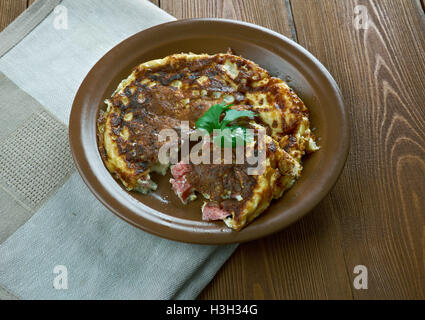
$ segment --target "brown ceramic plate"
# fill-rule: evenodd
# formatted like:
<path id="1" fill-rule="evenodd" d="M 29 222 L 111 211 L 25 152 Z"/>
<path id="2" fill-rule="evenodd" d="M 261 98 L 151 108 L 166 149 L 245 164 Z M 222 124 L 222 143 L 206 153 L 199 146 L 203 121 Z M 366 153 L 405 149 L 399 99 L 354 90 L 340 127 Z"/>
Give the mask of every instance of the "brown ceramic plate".
<path id="1" fill-rule="evenodd" d="M 116 215 L 135 226 L 153 234 L 173 240 L 196 243 L 217 244 L 248 241 L 262 237 L 278 231 L 299 219 L 317 205 L 335 183 L 343 168 L 349 149 L 349 122 L 338 87 L 332 77 L 320 62 L 302 47 L 280 34 L 256 25 L 231 20 L 211 19 L 192 19 L 176 21 L 156 26 L 138 33 L 122 42 L 100 59 L 88 74 L 80 87 L 73 103 L 69 128 L 71 148 L 77 168 L 85 182 L 98 199 Z M 145 195 L 125 191 L 106 169 L 99 154 L 96 137 L 96 120 L 100 109 L 104 107 L 104 99 L 110 96 L 120 82 L 130 74 L 133 67 L 143 62 L 180 52 L 209 53 L 226 52 L 229 47 L 236 53 L 259 64 L 273 75 L 282 78 L 296 91 L 309 108 L 312 126 L 318 129 L 314 132 L 320 139 L 321 150 L 304 159 L 304 169 L 300 179 L 281 199 L 273 201 L 269 208 L 257 219 L 239 232 L 228 229 L 223 222 L 205 222 L 201 220 L 200 199 L 184 207 L 171 190 L 168 180 L 170 176 L 163 177 L 153 176 L 159 187 L 155 194 Z"/>

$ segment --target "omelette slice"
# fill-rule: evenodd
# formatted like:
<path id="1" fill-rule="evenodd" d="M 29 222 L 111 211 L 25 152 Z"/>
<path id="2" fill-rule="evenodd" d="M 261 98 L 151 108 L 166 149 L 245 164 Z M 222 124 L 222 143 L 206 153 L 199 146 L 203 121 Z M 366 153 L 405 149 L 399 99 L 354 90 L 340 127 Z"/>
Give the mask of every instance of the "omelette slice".
<path id="1" fill-rule="evenodd" d="M 281 79 L 270 76 L 268 72 L 253 62 L 230 53 L 222 53 L 214 55 L 202 54 L 182 53 L 143 63 L 136 67 L 127 79 L 123 80 L 110 98 L 105 101 L 107 108 L 100 115 L 98 122 L 98 132 L 99 148 L 106 167 L 129 191 L 133 190 L 146 193 L 156 189 L 156 183 L 150 179 L 150 172 L 166 173 L 171 164 L 159 162 L 158 153 L 163 144 L 157 136 L 162 129 L 174 129 L 179 131 L 182 121 L 188 121 L 191 129 L 195 129 L 195 122 L 214 104 L 234 104 L 236 108 L 254 111 L 258 116 L 254 119 L 255 125 L 265 128 L 268 149 L 264 173 L 259 175 L 240 178 L 246 174 L 246 169 L 237 165 L 199 165 L 182 166 L 178 164 L 172 167 L 172 188 L 185 204 L 201 193 L 207 200 L 202 208 L 204 220 L 224 220 L 229 227 L 238 230 L 251 221 L 268 207 L 272 198 L 279 198 L 298 178 L 302 169 L 301 160 L 304 154 L 318 149 L 310 129 L 308 110 L 292 89 Z M 209 172 L 212 180 L 221 182 L 219 194 L 202 186 L 202 179 L 198 178 L 204 176 Z M 225 187 L 228 176 L 239 177 L 238 183 L 233 183 L 230 189 Z M 238 193 L 237 188 L 247 189 Z"/>

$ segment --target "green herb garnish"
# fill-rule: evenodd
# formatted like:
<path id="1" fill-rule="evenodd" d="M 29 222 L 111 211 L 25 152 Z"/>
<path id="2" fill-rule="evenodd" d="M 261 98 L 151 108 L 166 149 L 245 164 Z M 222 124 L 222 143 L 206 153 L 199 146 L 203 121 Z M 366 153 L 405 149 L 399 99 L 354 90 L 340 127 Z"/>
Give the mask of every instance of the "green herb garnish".
<path id="1" fill-rule="evenodd" d="M 234 147 L 243 143 L 252 141 L 252 134 L 250 134 L 245 127 L 238 125 L 231 125 L 231 123 L 240 118 L 246 117 L 252 120 L 256 114 L 253 112 L 244 110 L 242 111 L 230 109 L 233 104 L 226 105 L 224 104 L 218 104 L 211 106 L 211 108 L 205 112 L 203 116 L 198 119 L 196 123 L 196 128 L 205 130 L 210 134 L 216 129 L 222 130 L 221 134 L 213 138 L 213 141 L 220 146 L 230 146 Z M 224 118 L 220 120 L 221 116 L 224 111 L 225 113 Z"/>

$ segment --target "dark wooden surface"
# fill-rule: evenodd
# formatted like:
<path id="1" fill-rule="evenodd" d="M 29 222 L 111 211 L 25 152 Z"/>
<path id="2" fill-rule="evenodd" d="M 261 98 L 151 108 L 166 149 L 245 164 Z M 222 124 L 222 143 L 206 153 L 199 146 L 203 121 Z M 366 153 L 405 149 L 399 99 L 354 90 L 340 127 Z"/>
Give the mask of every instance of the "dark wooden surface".
<path id="1" fill-rule="evenodd" d="M 272 29 L 294 39 L 310 51 L 327 67 L 338 83 L 351 116 L 352 146 L 346 168 L 333 190 L 309 215 L 287 229 L 264 239 L 241 245 L 198 298 L 205 299 L 405 299 L 425 299 L 425 67 L 425 24 L 423 0 L 240 0 L 157 0 L 153 2 L 177 18 L 208 17 L 221 17 L 249 21 Z M 6 26 L 33 1 L 0 0 L 0 30 Z M 353 285 L 355 265 L 364 265 L 369 269 L 368 290 L 356 290 Z M 356 5 L 364 5 L 367 10 L 370 23 L 367 29 L 355 29 Z"/>

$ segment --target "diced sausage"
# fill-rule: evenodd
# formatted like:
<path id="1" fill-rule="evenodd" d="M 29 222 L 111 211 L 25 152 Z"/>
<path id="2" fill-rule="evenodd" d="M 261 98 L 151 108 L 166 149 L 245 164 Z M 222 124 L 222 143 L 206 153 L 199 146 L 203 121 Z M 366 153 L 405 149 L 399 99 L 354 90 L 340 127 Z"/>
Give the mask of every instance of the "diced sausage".
<path id="1" fill-rule="evenodd" d="M 185 177 L 183 177 L 179 179 L 170 179 L 170 182 L 172 185 L 173 190 L 183 203 L 186 204 L 189 197 L 193 192 L 193 188 L 192 187 L 187 181 Z"/>
<path id="2" fill-rule="evenodd" d="M 205 221 L 222 220 L 228 216 L 232 214 L 222 209 L 217 205 L 214 204 L 210 202 L 205 204 L 202 209 L 202 219 Z"/>
<path id="3" fill-rule="evenodd" d="M 185 164 L 181 162 L 180 162 L 175 165 L 171 167 L 171 173 L 174 178 L 174 179 L 178 179 L 182 178 L 185 175 L 190 172 L 190 168 L 191 168 L 189 164 Z"/>

